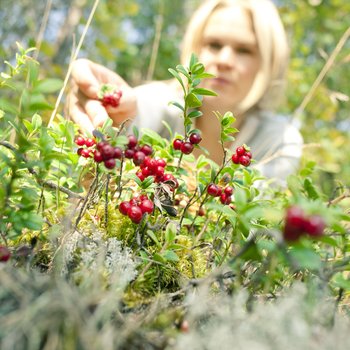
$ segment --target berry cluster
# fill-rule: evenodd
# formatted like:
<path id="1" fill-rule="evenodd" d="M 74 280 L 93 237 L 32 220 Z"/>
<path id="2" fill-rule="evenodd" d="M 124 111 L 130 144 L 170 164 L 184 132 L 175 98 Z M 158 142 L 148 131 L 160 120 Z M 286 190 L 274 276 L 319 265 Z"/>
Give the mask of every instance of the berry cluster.
<path id="1" fill-rule="evenodd" d="M 101 87 L 99 92 L 98 95 L 99 100 L 102 104 L 105 108 L 106 107 L 110 106 L 115 108 L 119 106 L 121 97 L 122 97 L 122 91 L 117 89 L 115 86 L 106 84 Z"/>
<path id="2" fill-rule="evenodd" d="M 124 158 L 132 159 L 135 165 L 140 165 L 144 161 L 145 157 L 151 155 L 153 151 L 152 147 L 148 145 L 139 146 L 137 138 L 133 135 L 128 135 L 128 143 L 125 150 L 119 147 L 115 147 L 111 145 L 108 141 L 101 141 L 97 143 L 95 139 L 89 138 L 85 138 L 81 136 L 76 137 L 75 142 L 79 147 L 77 153 L 81 156 L 87 158 L 93 158 L 96 163 L 101 163 L 102 161 L 107 169 L 114 169 L 116 165 L 116 160 Z"/>
<path id="3" fill-rule="evenodd" d="M 231 158 L 233 163 L 236 164 L 240 164 L 246 167 L 250 165 L 252 156 L 251 152 L 243 145 L 244 146 L 241 146 L 237 147 L 235 152 L 232 156 Z"/>
<path id="4" fill-rule="evenodd" d="M 189 137 L 187 141 L 177 138 L 173 140 L 173 147 L 175 150 L 179 150 L 184 154 L 189 154 L 193 152 L 194 146 L 195 145 L 199 144 L 202 140 L 202 138 L 200 134 L 196 132 L 192 132 Z"/>
<path id="5" fill-rule="evenodd" d="M 230 204 L 232 200 L 233 189 L 234 188 L 230 186 L 226 186 L 225 188 L 220 187 L 220 186 L 213 183 L 211 183 L 207 188 L 207 193 L 211 196 L 215 197 L 219 197 L 222 204 L 226 205 Z"/>
<path id="6" fill-rule="evenodd" d="M 128 142 L 127 147 L 124 152 L 125 158 L 132 159 L 135 165 L 139 165 L 143 163 L 146 157 L 151 155 L 153 152 L 153 148 L 149 145 L 146 144 L 141 146 L 138 143 L 137 137 L 133 135 L 129 135 L 128 138 Z"/>
<path id="7" fill-rule="evenodd" d="M 302 235 L 307 234 L 313 237 L 318 237 L 322 236 L 326 225 L 323 218 L 319 215 L 315 215 L 307 216 L 301 208 L 297 206 L 292 206 L 287 209 L 284 228 L 283 233 L 285 240 L 290 241 L 295 241 L 299 239 Z"/>
<path id="8" fill-rule="evenodd" d="M 9 250 L 6 246 L 0 245 L 0 262 L 6 262 L 10 259 L 11 255 L 10 251 Z"/>
<path id="9" fill-rule="evenodd" d="M 150 214 L 153 212 L 154 208 L 154 203 L 146 196 L 148 195 L 141 195 L 133 198 L 128 201 L 124 201 L 119 204 L 119 210 L 123 215 L 127 216 L 135 223 L 140 223 L 144 214 L 146 213 Z"/>

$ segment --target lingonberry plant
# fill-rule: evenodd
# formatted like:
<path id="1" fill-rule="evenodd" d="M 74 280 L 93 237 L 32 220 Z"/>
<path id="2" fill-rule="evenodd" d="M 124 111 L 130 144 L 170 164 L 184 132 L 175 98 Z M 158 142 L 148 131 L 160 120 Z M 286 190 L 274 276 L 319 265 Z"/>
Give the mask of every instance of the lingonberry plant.
<path id="1" fill-rule="evenodd" d="M 225 146 L 233 140 L 236 132 L 233 113 L 214 113 L 221 129 L 220 143 L 223 150 L 223 159 L 219 165 L 203 154 L 195 159 L 193 149 L 201 146 L 202 135 L 193 122 L 200 116 L 201 97 L 215 93 L 198 87 L 201 79 L 211 78 L 193 55 L 188 67 L 179 66 L 169 71 L 180 84 L 184 94 L 183 104 L 172 102 L 181 110 L 184 124 L 184 135 L 173 135 L 168 141 L 150 129 L 114 128 L 110 120 L 90 135 L 79 134 L 77 126 L 58 115 L 50 128 L 38 113 L 45 107 L 44 103 L 33 106 L 29 94 L 44 96 L 59 87 L 56 81 L 44 82 L 38 79 L 38 65 L 28 57 L 29 51 L 22 51 L 16 68 L 1 81 L 1 90 L 11 86 L 20 96 L 16 108 L 10 103 L 0 105 L 0 166 L 2 180 L 0 186 L 0 267 L 11 265 L 39 268 L 48 274 L 61 268 L 64 279 L 86 288 L 91 275 L 97 276 L 105 291 L 115 286 L 108 278 L 113 262 L 129 261 L 123 269 L 130 272 L 120 305 L 133 307 L 149 301 L 151 297 L 160 293 L 170 293 L 170 298 L 180 297 L 194 286 L 205 284 L 233 293 L 238 288 L 245 288 L 253 299 L 259 296 L 276 296 L 296 278 L 308 282 L 318 275 L 339 299 L 350 289 L 346 274 L 350 267 L 349 250 L 349 207 L 346 187 L 336 188 L 334 197 L 328 198 L 314 184 L 310 175 L 317 170 L 311 161 L 297 173 L 288 177 L 287 188 L 272 186 L 255 169 L 254 150 L 243 144 L 233 151 Z M 100 100 L 108 110 L 123 94 L 108 90 L 106 101 Z M 101 269 L 96 267 L 100 254 L 91 250 L 101 240 L 106 252 Z M 23 92 L 23 84 L 16 86 L 15 73 L 30 84 Z M 88 262 L 94 273 L 87 274 L 83 267 Z M 97 308 L 95 294 L 88 311 Z"/>

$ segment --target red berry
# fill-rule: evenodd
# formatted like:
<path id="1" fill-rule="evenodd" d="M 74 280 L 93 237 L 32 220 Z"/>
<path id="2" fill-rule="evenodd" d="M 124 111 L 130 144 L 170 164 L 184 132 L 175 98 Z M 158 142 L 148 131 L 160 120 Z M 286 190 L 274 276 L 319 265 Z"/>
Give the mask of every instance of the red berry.
<path id="1" fill-rule="evenodd" d="M 96 150 L 94 152 L 94 158 L 95 162 L 99 163 L 103 161 L 103 157 L 100 151 Z"/>
<path id="2" fill-rule="evenodd" d="M 104 141 L 101 141 L 97 143 L 96 145 L 97 151 L 98 149 L 101 153 L 103 148 L 105 145 L 108 145 L 108 142 Z"/>
<path id="3" fill-rule="evenodd" d="M 140 151 L 136 151 L 138 152 L 135 152 L 133 156 L 133 160 L 134 164 L 138 166 L 138 165 L 142 164 L 145 158 L 146 157 L 144 153 Z"/>
<path id="4" fill-rule="evenodd" d="M 139 206 L 143 214 L 144 213 L 152 213 L 154 208 L 154 205 L 152 201 L 148 199 L 144 199 Z"/>
<path id="5" fill-rule="evenodd" d="M 223 192 L 220 196 L 220 200 L 222 204 L 226 205 L 230 204 L 232 200 L 231 196 L 224 193 Z"/>
<path id="6" fill-rule="evenodd" d="M 242 146 L 236 148 L 236 152 L 238 156 L 243 156 L 246 152 L 245 148 Z"/>
<path id="7" fill-rule="evenodd" d="M 239 156 L 235 153 L 233 153 L 231 158 L 233 163 L 235 164 L 239 164 L 240 163 L 239 160 Z"/>
<path id="8" fill-rule="evenodd" d="M 245 154 L 245 156 L 249 157 L 251 160 L 252 157 L 252 153 L 249 151 L 248 150 Z"/>
<path id="9" fill-rule="evenodd" d="M 244 155 L 242 156 L 240 156 L 239 159 L 239 163 L 244 166 L 246 167 L 250 165 L 251 161 L 251 160 L 248 156 Z"/>
<path id="10" fill-rule="evenodd" d="M 233 193 L 233 187 L 229 186 L 228 186 L 224 189 L 224 193 L 228 196 L 231 196 Z"/>
<path id="11" fill-rule="evenodd" d="M 215 197 L 219 195 L 221 191 L 220 190 L 219 186 L 213 183 L 212 183 L 208 186 L 207 191 L 207 193 L 212 196 Z"/>
<path id="12" fill-rule="evenodd" d="M 284 238 L 288 241 L 297 241 L 304 232 L 305 220 L 304 212 L 301 208 L 296 206 L 293 206 L 287 209 L 284 230 L 283 229 Z"/>
<path id="13" fill-rule="evenodd" d="M 161 158 L 159 159 L 157 159 L 157 165 L 164 168 L 166 165 L 167 164 L 165 160 Z"/>
<path id="14" fill-rule="evenodd" d="M 119 106 L 120 102 L 120 99 L 122 95 L 122 93 L 120 90 L 116 90 L 112 92 L 106 92 L 100 100 L 103 106 L 105 107 L 110 106 L 115 108 Z"/>
<path id="15" fill-rule="evenodd" d="M 113 158 L 114 152 L 114 148 L 113 146 L 109 144 L 105 144 L 100 151 L 104 160 L 108 160 L 112 158 Z"/>
<path id="16" fill-rule="evenodd" d="M 129 159 L 132 159 L 135 153 L 134 149 L 126 149 L 124 152 L 125 157 Z"/>
<path id="17" fill-rule="evenodd" d="M 128 210 L 131 208 L 131 204 L 127 201 L 124 201 L 119 204 L 119 210 L 123 215 L 127 215 L 128 214 Z"/>
<path id="18" fill-rule="evenodd" d="M 324 220 L 321 216 L 317 215 L 313 215 L 311 216 L 305 220 L 304 224 L 304 228 L 305 232 L 314 237 L 318 237 L 322 236 L 326 225 Z"/>
<path id="19" fill-rule="evenodd" d="M 79 146 L 84 146 L 85 144 L 85 138 L 81 137 L 83 136 L 78 136 L 77 138 L 76 136 L 75 143 Z"/>
<path id="20" fill-rule="evenodd" d="M 96 144 L 96 143 L 95 139 L 89 138 L 88 137 L 85 141 L 85 145 L 88 147 L 91 147 Z"/>
<path id="21" fill-rule="evenodd" d="M 90 156 L 91 151 L 88 149 L 82 149 L 80 153 L 81 156 L 85 158 L 89 158 Z"/>
<path id="22" fill-rule="evenodd" d="M 80 157 L 81 155 L 81 154 L 84 149 L 85 148 L 80 147 L 79 149 L 78 147 L 77 153 Z"/>
<path id="23" fill-rule="evenodd" d="M 158 177 L 163 177 L 164 173 L 164 167 L 160 166 L 158 166 L 155 168 L 154 175 Z"/>
<path id="24" fill-rule="evenodd" d="M 151 146 L 147 145 L 143 145 L 140 150 L 142 152 L 147 156 L 151 155 L 153 152 L 153 148 Z"/>
<path id="25" fill-rule="evenodd" d="M 141 209 L 139 206 L 133 205 L 132 205 L 128 211 L 127 215 L 133 222 L 139 224 L 142 219 L 143 214 Z"/>
<path id="26" fill-rule="evenodd" d="M 189 142 L 184 142 L 183 144 L 182 142 L 181 148 L 181 152 L 185 154 L 189 154 L 192 153 L 193 149 L 194 149 L 194 145 Z"/>
<path id="27" fill-rule="evenodd" d="M 200 207 L 197 213 L 199 217 L 200 216 L 204 216 L 205 214 L 205 209 L 204 211 L 203 207 Z"/>
<path id="28" fill-rule="evenodd" d="M 6 262 L 10 259 L 11 255 L 10 251 L 9 250 L 6 246 L 0 245 L 0 262 Z"/>
<path id="29" fill-rule="evenodd" d="M 116 160 L 112 158 L 107 160 L 106 161 L 105 159 L 104 164 L 107 169 L 111 169 L 115 168 L 116 164 Z"/>
<path id="30" fill-rule="evenodd" d="M 199 144 L 202 140 L 202 138 L 200 134 L 195 132 L 190 134 L 189 140 L 191 144 Z"/>
<path id="31" fill-rule="evenodd" d="M 138 141 L 135 135 L 129 135 L 128 138 L 128 148 L 132 149 L 132 148 L 136 147 L 136 146 L 138 142 Z"/>
<path id="32" fill-rule="evenodd" d="M 118 147 L 114 147 L 113 158 L 116 159 L 121 159 L 123 154 L 122 149 Z"/>
<path id="33" fill-rule="evenodd" d="M 142 170 L 138 170 L 140 171 L 137 171 L 136 175 L 141 181 L 145 181 L 143 180 L 147 177 L 143 174 Z"/>
<path id="34" fill-rule="evenodd" d="M 180 150 L 183 143 L 184 142 L 180 139 L 174 139 L 173 144 L 173 148 L 176 150 Z"/>

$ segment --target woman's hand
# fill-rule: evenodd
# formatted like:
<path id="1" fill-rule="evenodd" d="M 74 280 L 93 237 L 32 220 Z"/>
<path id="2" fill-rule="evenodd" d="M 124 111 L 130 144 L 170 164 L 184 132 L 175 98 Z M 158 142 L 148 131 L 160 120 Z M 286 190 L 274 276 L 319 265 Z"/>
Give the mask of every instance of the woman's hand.
<path id="1" fill-rule="evenodd" d="M 90 132 L 97 127 L 102 125 L 110 117 L 115 125 L 117 125 L 129 118 L 135 117 L 137 109 L 136 97 L 133 89 L 117 74 L 103 66 L 86 59 L 79 59 L 74 62 L 72 67 L 70 91 L 67 96 L 67 112 L 70 118 L 83 129 Z M 105 108 L 98 98 L 98 92 L 102 84 L 109 84 L 114 85 L 122 91 L 122 95 L 119 106 L 115 108 L 109 106 Z"/>

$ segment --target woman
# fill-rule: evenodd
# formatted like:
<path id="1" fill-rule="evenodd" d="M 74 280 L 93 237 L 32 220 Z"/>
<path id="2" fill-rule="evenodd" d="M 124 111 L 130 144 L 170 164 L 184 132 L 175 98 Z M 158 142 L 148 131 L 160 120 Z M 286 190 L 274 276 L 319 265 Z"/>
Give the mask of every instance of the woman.
<path id="1" fill-rule="evenodd" d="M 182 50 L 182 63 L 186 65 L 192 52 L 197 54 L 199 61 L 204 64 L 207 71 L 215 75 L 214 79 L 205 79 L 201 86 L 213 90 L 219 95 L 215 97 L 205 96 L 200 110 L 204 115 L 196 120 L 196 128 L 201 130 L 203 140 L 201 145 L 208 150 L 211 158 L 220 163 L 222 156 L 222 150 L 219 142 L 220 128 L 213 111 L 223 113 L 231 110 L 237 119 L 234 126 L 240 130 L 234 143 L 227 146 L 233 148 L 245 143 L 251 148 L 254 159 L 258 161 L 255 166 L 266 176 L 284 179 L 297 168 L 301 154 L 302 138 L 297 129 L 284 117 L 275 115 L 273 111 L 283 89 L 285 72 L 288 59 L 288 48 L 285 32 L 276 8 L 270 0 L 207 0 L 193 15 L 185 35 Z M 132 88 L 118 75 L 97 64 L 85 59 L 74 62 L 72 73 L 72 91 L 69 97 L 70 115 L 79 124 L 89 131 L 100 125 L 109 117 L 117 124 L 130 117 L 134 126 L 151 128 L 164 136 L 163 120 L 170 124 L 174 131 L 182 132 L 182 122 L 178 109 L 167 104 L 171 101 L 182 99 L 181 91 L 176 81 L 153 82 Z M 120 105 L 116 108 L 104 108 L 97 99 L 97 92 L 101 83 L 110 83 L 119 86 L 123 93 Z"/>

